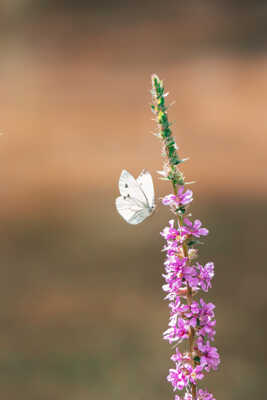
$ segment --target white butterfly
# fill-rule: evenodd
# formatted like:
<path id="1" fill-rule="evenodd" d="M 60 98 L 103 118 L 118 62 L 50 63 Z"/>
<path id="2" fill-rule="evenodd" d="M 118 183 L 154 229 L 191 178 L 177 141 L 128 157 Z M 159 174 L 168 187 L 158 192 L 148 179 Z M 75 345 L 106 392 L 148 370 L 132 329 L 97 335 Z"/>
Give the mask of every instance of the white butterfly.
<path id="1" fill-rule="evenodd" d="M 117 210 L 121 216 L 125 219 L 125 221 L 131 224 L 136 224 L 140 223 L 145 219 L 152 214 L 155 208 L 154 197 L 154 188 L 152 179 L 151 175 L 147 170 L 143 170 L 136 180 L 127 170 L 123 170 L 119 179 L 119 188 L 121 196 L 116 199 L 116 206 Z"/>

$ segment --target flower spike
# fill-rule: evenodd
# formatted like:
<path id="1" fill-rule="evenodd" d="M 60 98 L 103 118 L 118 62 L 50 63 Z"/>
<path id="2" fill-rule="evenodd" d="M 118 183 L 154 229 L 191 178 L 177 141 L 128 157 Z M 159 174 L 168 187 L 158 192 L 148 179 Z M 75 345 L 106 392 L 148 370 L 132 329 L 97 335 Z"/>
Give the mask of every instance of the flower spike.
<path id="1" fill-rule="evenodd" d="M 163 334 L 163 338 L 176 347 L 176 352 L 170 357 L 176 366 L 170 369 L 167 379 L 171 384 L 175 392 L 180 391 L 182 395 L 175 395 L 175 400 L 215 400 L 213 395 L 202 389 L 198 389 L 199 382 L 203 379 L 206 372 L 217 369 L 220 359 L 217 348 L 209 344 L 214 341 L 216 324 L 214 310 L 214 304 L 205 302 L 201 297 L 198 301 L 192 298 L 201 291 L 207 292 L 211 286 L 211 281 L 214 276 L 214 262 L 209 262 L 202 266 L 199 262 L 195 261 L 198 256 L 198 250 L 193 246 L 200 244 L 199 238 L 208 235 L 209 231 L 203 227 L 200 220 L 191 221 L 188 217 L 191 215 L 188 210 L 193 200 L 193 191 L 185 188 L 185 180 L 182 172 L 178 169 L 179 165 L 187 160 L 179 158 L 178 149 L 170 127 L 165 100 L 168 93 L 164 93 L 163 83 L 156 74 L 152 74 L 152 111 L 155 115 L 158 129 L 156 136 L 160 138 L 162 143 L 162 152 L 164 159 L 163 170 L 158 172 L 162 179 L 171 181 L 173 192 L 163 197 L 162 204 L 169 207 L 174 217 L 161 233 L 166 242 L 163 249 L 166 254 L 163 290 L 167 293 L 166 298 L 169 302 L 170 314 L 169 327 Z M 182 341 L 187 343 L 185 352 L 181 353 L 177 347 Z"/>

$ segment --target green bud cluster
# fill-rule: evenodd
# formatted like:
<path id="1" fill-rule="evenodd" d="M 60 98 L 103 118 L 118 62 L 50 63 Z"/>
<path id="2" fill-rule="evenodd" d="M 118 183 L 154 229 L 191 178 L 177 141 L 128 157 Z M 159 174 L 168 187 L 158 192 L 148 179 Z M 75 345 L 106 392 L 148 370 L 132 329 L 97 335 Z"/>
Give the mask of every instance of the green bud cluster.
<path id="1" fill-rule="evenodd" d="M 172 132 L 170 128 L 171 124 L 168 119 L 167 108 L 165 104 L 165 97 L 168 95 L 164 91 L 163 81 L 160 80 L 157 75 L 153 74 L 152 77 L 152 101 L 153 103 L 151 107 L 153 112 L 156 116 L 156 121 L 158 125 L 159 131 L 157 136 L 161 138 L 163 142 L 164 154 L 167 158 L 168 162 L 168 171 L 166 179 L 170 180 L 175 188 L 178 185 L 185 185 L 183 174 L 178 170 L 177 166 L 185 160 L 179 158 L 177 151 L 177 146 L 173 137 Z"/>

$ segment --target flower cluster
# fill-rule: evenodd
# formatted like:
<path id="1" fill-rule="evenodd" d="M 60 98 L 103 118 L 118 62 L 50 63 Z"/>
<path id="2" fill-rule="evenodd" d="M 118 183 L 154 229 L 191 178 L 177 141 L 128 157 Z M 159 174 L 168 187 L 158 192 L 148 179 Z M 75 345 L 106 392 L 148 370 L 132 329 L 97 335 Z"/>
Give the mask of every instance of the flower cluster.
<path id="1" fill-rule="evenodd" d="M 174 220 L 170 220 L 168 225 L 161 233 L 166 242 L 162 250 L 166 252 L 165 268 L 163 289 L 166 293 L 165 299 L 169 300 L 170 316 L 168 329 L 163 333 L 163 338 L 171 344 L 178 344 L 188 339 L 191 343 L 189 351 L 181 354 L 176 347 L 176 352 L 171 358 L 176 367 L 170 370 L 167 379 L 173 386 L 174 391 L 186 389 L 192 385 L 196 386 L 198 381 L 203 379 L 205 371 L 216 370 L 220 361 L 216 347 L 211 345 L 215 335 L 215 325 L 214 304 L 205 302 L 201 297 L 198 301 L 192 298 L 202 289 L 206 293 L 211 286 L 211 282 L 214 275 L 214 265 L 212 261 L 202 265 L 195 260 L 198 253 L 194 247 L 195 239 L 208 235 L 208 230 L 204 228 L 199 220 L 192 221 L 187 218 L 183 218 L 178 215 L 177 227 Z M 212 395 L 199 390 L 196 399 L 201 400 L 213 399 Z M 169 195 L 162 200 L 163 204 L 173 207 L 173 198 Z M 184 400 L 192 398 L 190 393 L 185 393 Z M 179 193 L 184 193 L 183 188 Z M 177 395 L 176 400 L 181 399 Z M 178 194 L 175 199 L 177 202 Z"/>
<path id="2" fill-rule="evenodd" d="M 152 110 L 155 114 L 159 130 L 158 135 L 163 143 L 164 153 L 167 160 L 164 165 L 163 171 L 159 172 L 163 179 L 171 181 L 173 189 L 173 193 L 166 195 L 162 200 L 163 205 L 168 206 L 174 217 L 162 231 L 161 235 L 165 240 L 163 250 L 166 254 L 166 259 L 164 263 L 165 271 L 163 275 L 165 282 L 163 289 L 166 294 L 165 299 L 169 300 L 170 315 L 168 328 L 163 334 L 163 338 L 176 347 L 176 352 L 170 357 L 174 364 L 174 368 L 170 369 L 167 379 L 171 384 L 174 391 L 183 391 L 182 396 L 176 395 L 174 400 L 215 400 L 213 396 L 205 390 L 198 389 L 197 385 L 204 377 L 205 372 L 216 370 L 220 362 L 217 348 L 210 344 L 214 341 L 216 320 L 214 314 L 215 304 L 204 302 L 204 299 L 195 297 L 201 290 L 207 292 L 211 287 L 211 282 L 214 275 L 214 265 L 212 261 L 202 265 L 197 261 L 198 250 L 195 246 L 202 243 L 199 241 L 209 233 L 207 229 L 203 227 L 200 219 L 192 220 L 188 212 L 188 208 L 193 200 L 193 193 L 190 189 L 185 190 L 185 184 L 183 175 L 177 166 L 182 162 L 177 153 L 177 147 L 171 133 L 164 99 L 165 95 L 162 81 L 155 75 L 152 75 L 152 93 L 153 103 Z M 177 346 L 182 342 L 185 342 L 185 351 L 181 353 Z"/>

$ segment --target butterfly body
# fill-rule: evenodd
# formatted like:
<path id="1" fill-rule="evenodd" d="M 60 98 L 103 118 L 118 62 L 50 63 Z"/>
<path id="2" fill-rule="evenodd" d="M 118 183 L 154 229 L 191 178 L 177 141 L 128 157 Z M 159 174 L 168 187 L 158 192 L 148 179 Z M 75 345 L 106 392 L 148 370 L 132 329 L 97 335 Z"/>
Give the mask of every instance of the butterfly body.
<path id="1" fill-rule="evenodd" d="M 143 170 L 136 180 L 127 170 L 123 170 L 119 179 L 119 188 L 121 196 L 116 199 L 116 206 L 117 210 L 122 217 L 129 223 L 135 225 L 141 222 L 145 219 L 152 214 L 155 208 L 154 190 L 152 178 L 149 172 L 145 170 Z"/>

